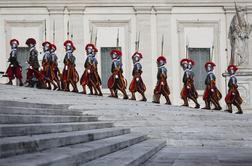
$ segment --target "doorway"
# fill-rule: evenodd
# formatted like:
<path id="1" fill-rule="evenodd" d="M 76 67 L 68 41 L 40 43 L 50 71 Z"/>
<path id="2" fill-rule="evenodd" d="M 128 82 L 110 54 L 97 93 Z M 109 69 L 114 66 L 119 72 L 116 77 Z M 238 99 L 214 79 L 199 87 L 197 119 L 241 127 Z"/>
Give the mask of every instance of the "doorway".
<path id="1" fill-rule="evenodd" d="M 195 65 L 192 70 L 193 70 L 194 74 L 195 74 L 194 79 L 195 86 L 197 90 L 204 90 L 205 86 L 205 81 L 206 73 L 205 68 L 204 66 L 207 61 L 209 61 L 210 57 L 210 48 L 189 48 L 188 53 L 189 58 L 193 60 L 195 63 Z"/>
<path id="2" fill-rule="evenodd" d="M 26 78 L 26 74 L 27 70 L 26 71 L 27 67 L 27 63 L 29 56 L 30 49 L 27 47 L 18 47 L 17 54 L 17 59 L 22 68 L 22 77 L 23 77 L 22 81 L 25 82 Z"/>

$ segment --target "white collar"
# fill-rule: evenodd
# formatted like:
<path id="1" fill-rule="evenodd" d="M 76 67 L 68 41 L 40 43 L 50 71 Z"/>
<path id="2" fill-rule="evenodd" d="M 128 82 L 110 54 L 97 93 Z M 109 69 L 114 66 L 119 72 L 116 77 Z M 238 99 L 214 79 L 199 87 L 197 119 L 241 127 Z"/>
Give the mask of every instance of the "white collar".
<path id="1" fill-rule="evenodd" d="M 72 53 L 72 50 L 68 50 L 68 51 L 65 52 L 67 53 Z"/>
<path id="2" fill-rule="evenodd" d="M 208 74 L 214 74 L 214 72 L 213 71 L 209 71 Z"/>
<path id="3" fill-rule="evenodd" d="M 50 51 L 48 50 L 43 53 L 45 54 L 50 54 Z"/>
<path id="4" fill-rule="evenodd" d="M 92 54 L 88 54 L 87 57 L 94 57 L 96 56 Z"/>
<path id="5" fill-rule="evenodd" d="M 112 59 L 112 62 L 116 61 L 120 61 L 120 59 Z"/>
<path id="6" fill-rule="evenodd" d="M 34 46 L 30 48 L 30 52 L 31 51 L 35 49 L 35 46 Z"/>
<path id="7" fill-rule="evenodd" d="M 230 75 L 230 77 L 235 77 L 235 74 L 231 74 L 233 75 Z"/>
<path id="8" fill-rule="evenodd" d="M 158 68 L 165 68 L 165 65 L 161 65 L 163 66 L 159 66 Z"/>

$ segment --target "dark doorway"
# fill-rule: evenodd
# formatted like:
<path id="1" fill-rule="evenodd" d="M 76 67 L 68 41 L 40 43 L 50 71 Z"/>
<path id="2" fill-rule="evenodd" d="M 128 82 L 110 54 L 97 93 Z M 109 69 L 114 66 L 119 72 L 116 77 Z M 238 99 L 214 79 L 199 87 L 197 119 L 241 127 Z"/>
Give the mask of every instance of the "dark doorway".
<path id="1" fill-rule="evenodd" d="M 206 72 L 204 66 L 207 61 L 209 61 L 210 57 L 210 48 L 189 48 L 189 52 L 188 53 L 190 58 L 194 61 L 195 61 L 195 66 L 193 67 L 193 71 L 195 74 L 195 78 L 194 80 L 196 89 L 199 90 L 204 90 L 205 86 L 204 83 L 206 75 Z"/>
<path id="2" fill-rule="evenodd" d="M 27 47 L 18 47 L 17 53 L 18 52 L 17 58 L 19 63 L 22 67 L 22 72 L 23 80 L 22 78 L 23 82 L 26 80 L 26 75 L 27 69 L 26 71 L 27 67 L 27 63 L 26 63 L 29 57 L 29 48 Z"/>

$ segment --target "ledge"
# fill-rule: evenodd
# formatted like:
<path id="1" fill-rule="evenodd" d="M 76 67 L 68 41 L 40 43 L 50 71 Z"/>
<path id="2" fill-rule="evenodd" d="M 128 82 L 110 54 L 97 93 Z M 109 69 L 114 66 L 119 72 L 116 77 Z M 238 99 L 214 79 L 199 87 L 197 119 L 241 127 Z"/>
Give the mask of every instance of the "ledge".
<path id="1" fill-rule="evenodd" d="M 238 72 L 234 75 L 236 76 L 240 77 L 238 76 L 242 76 L 247 77 L 245 76 L 250 77 L 252 76 L 252 71 L 242 71 Z M 229 77 L 229 74 L 226 72 L 221 74 L 223 75 L 221 76 L 225 77 Z"/>

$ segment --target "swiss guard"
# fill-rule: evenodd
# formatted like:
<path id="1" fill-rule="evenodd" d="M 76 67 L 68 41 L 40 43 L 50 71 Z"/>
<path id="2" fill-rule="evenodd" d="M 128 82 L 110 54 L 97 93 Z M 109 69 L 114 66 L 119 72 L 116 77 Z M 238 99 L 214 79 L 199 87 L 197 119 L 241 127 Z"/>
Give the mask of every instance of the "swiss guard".
<path id="1" fill-rule="evenodd" d="M 206 85 L 203 97 L 203 99 L 205 102 L 205 107 L 202 109 L 206 109 L 210 110 L 211 109 L 210 104 L 212 103 L 214 106 L 215 107 L 214 110 L 220 110 L 222 109 L 219 103 L 219 101 L 222 97 L 222 95 L 216 86 L 216 77 L 213 71 L 214 71 L 214 67 L 217 66 L 212 62 L 210 61 L 205 64 L 205 67 L 207 74 L 205 81 L 205 85 Z"/>
<path id="2" fill-rule="evenodd" d="M 26 86 L 33 87 L 37 82 L 38 87 L 41 87 L 43 83 L 43 78 L 39 72 L 39 69 L 40 65 L 38 59 L 38 52 L 35 46 L 36 46 L 36 40 L 32 38 L 28 38 L 26 42 L 26 44 L 29 48 L 29 57 L 27 62 L 29 66 L 28 65 L 27 71 Z"/>
<path id="3" fill-rule="evenodd" d="M 8 60 L 9 64 L 9 66 L 6 72 L 7 77 L 9 78 L 9 82 L 7 84 L 11 85 L 13 84 L 12 80 L 16 78 L 17 79 L 19 80 L 19 86 L 23 86 L 22 77 L 22 68 L 19 63 L 17 59 L 17 50 L 19 43 L 19 41 L 15 39 L 12 39 L 10 42 L 11 49 L 10 56 Z"/>
<path id="4" fill-rule="evenodd" d="M 162 94 L 164 96 L 166 100 L 166 104 L 171 105 L 171 102 L 169 97 L 170 93 L 170 90 L 167 81 L 167 70 L 165 66 L 166 62 L 166 58 L 162 55 L 157 58 L 157 65 L 158 69 L 157 78 L 157 82 L 156 86 L 154 90 L 153 103 L 160 103 L 160 98 Z"/>
<path id="5" fill-rule="evenodd" d="M 54 88 L 53 90 L 56 90 L 57 89 L 57 85 L 51 80 L 54 78 L 54 74 L 51 68 L 51 63 L 52 59 L 50 51 L 51 43 L 47 41 L 42 44 L 43 48 L 43 53 L 44 53 L 42 61 L 42 71 L 41 71 L 44 76 L 44 81 L 46 82 L 48 90 L 49 89 L 51 89 L 51 83 L 53 84 Z"/>
<path id="6" fill-rule="evenodd" d="M 57 86 L 56 88 L 59 90 L 61 89 L 60 86 L 60 75 L 61 75 L 60 71 L 58 67 L 58 58 L 56 54 L 56 52 L 57 48 L 55 44 L 50 44 L 50 50 L 51 64 L 50 64 L 53 75 L 52 73 L 52 81 L 56 82 Z"/>
<path id="7" fill-rule="evenodd" d="M 225 98 L 225 102 L 226 102 L 228 108 L 227 108 L 226 112 L 232 113 L 232 105 L 235 105 L 239 111 L 235 113 L 238 114 L 242 114 L 243 112 L 241 106 L 241 105 L 243 101 L 238 90 L 237 79 L 235 75 L 235 74 L 238 69 L 235 65 L 229 65 L 227 69 L 230 76 L 230 78 L 228 84 L 228 92 Z"/>
<path id="8" fill-rule="evenodd" d="M 195 108 L 200 108 L 200 105 L 197 100 L 198 96 L 198 94 L 195 88 L 194 83 L 194 74 L 192 70 L 193 65 L 195 64 L 193 60 L 189 59 L 182 59 L 180 63 L 182 68 L 183 68 L 184 72 L 183 79 L 183 84 L 184 84 L 183 88 L 181 92 L 181 98 L 183 99 L 184 103 L 182 106 L 189 106 L 188 99 L 192 99 L 195 104 Z"/>
<path id="9" fill-rule="evenodd" d="M 64 58 L 64 66 L 62 74 L 62 78 L 64 86 L 64 90 L 66 91 L 70 91 L 69 86 L 71 84 L 73 88 L 72 92 L 78 92 L 77 85 L 78 80 L 79 82 L 79 76 L 75 68 L 76 64 L 75 63 L 75 59 L 76 59 L 73 54 L 73 51 L 76 49 L 72 41 L 70 40 L 66 40 L 64 43 L 65 48 L 66 52 L 66 54 Z"/>
<path id="10" fill-rule="evenodd" d="M 120 50 L 116 49 L 115 49 L 111 51 L 110 55 L 112 60 L 112 64 L 111 71 L 112 75 L 109 77 L 107 85 L 110 90 L 111 94 L 109 97 L 113 97 L 118 98 L 118 90 L 120 90 L 123 94 L 123 99 L 128 99 L 128 94 L 127 96 L 126 90 L 127 82 L 123 75 L 123 72 L 121 59 L 122 53 Z"/>
<path id="11" fill-rule="evenodd" d="M 147 101 L 147 98 L 145 96 L 146 87 L 141 77 L 142 71 L 142 66 L 140 62 L 141 59 L 143 58 L 141 53 L 139 52 L 135 52 L 132 56 L 133 65 L 133 69 L 132 73 L 133 79 L 130 84 L 129 89 L 132 94 L 131 100 L 136 100 L 135 93 L 138 92 L 142 95 L 142 97 L 141 101 Z"/>
<path id="12" fill-rule="evenodd" d="M 92 95 L 94 94 L 93 92 L 93 88 L 96 96 L 97 95 L 102 96 L 101 87 L 100 89 L 101 84 L 101 80 L 97 69 L 98 62 L 95 56 L 98 51 L 94 44 L 90 44 L 92 43 L 88 44 L 87 44 L 85 48 L 87 56 L 86 60 L 84 65 L 85 69 L 80 81 L 81 86 L 82 84 L 83 89 L 83 93 L 86 94 L 86 84 L 89 88 L 91 96 Z"/>

